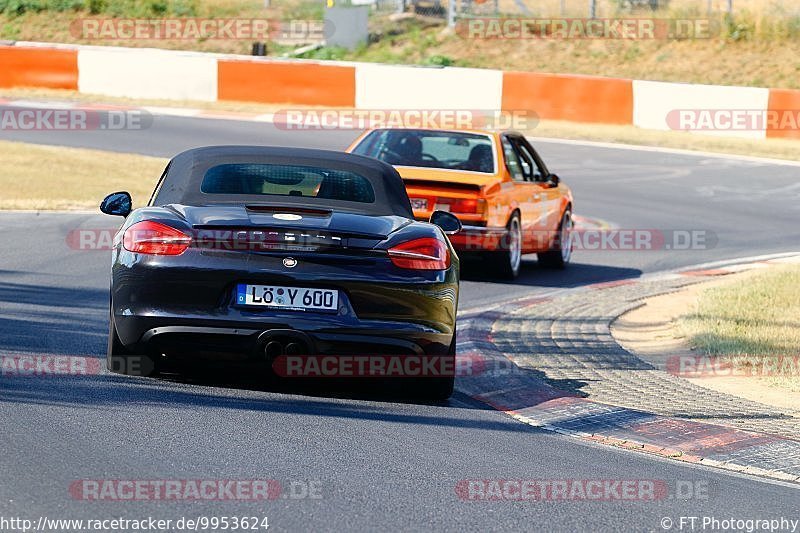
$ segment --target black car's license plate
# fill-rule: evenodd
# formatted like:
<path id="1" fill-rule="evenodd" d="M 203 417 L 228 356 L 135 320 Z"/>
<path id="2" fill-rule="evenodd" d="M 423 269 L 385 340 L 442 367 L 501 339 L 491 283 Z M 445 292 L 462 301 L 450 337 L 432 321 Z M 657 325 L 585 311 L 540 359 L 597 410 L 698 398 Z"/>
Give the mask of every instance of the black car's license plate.
<path id="1" fill-rule="evenodd" d="M 311 310 L 334 311 L 338 310 L 338 290 L 261 285 L 239 284 L 237 288 L 237 305 L 256 306 L 295 310 Z"/>

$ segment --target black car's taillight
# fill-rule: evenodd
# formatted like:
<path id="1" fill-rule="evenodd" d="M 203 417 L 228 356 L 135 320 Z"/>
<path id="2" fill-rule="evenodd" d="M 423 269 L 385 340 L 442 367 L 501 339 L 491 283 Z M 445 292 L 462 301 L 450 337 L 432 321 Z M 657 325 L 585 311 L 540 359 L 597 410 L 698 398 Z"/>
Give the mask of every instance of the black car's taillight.
<path id="1" fill-rule="evenodd" d="M 388 250 L 389 257 L 394 265 L 400 268 L 422 270 L 444 270 L 450 267 L 450 252 L 447 244 L 436 238 L 427 237 L 425 238 L 419 238 L 396 245 Z"/>
<path id="2" fill-rule="evenodd" d="M 155 255 L 180 255 L 188 248 L 192 241 L 192 237 L 175 228 L 161 223 L 150 221 L 142 221 L 132 225 L 126 229 L 123 238 L 123 247 L 132 252 Z"/>

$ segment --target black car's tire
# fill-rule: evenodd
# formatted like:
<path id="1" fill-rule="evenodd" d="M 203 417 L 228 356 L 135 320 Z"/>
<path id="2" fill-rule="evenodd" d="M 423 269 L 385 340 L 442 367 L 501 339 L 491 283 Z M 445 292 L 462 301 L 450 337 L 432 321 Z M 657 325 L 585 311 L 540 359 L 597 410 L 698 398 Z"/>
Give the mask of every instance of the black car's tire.
<path id="1" fill-rule="evenodd" d="M 421 396 L 426 399 L 437 400 L 446 400 L 452 395 L 454 388 L 454 377 L 450 376 L 451 377 L 439 378 L 429 378 L 424 386 L 424 388 L 421 392 Z"/>
<path id="2" fill-rule="evenodd" d="M 514 280 L 519 274 L 521 266 L 522 244 L 522 235 L 520 218 L 518 213 L 514 213 L 507 224 L 508 233 L 501 251 L 488 252 L 482 256 L 487 264 L 490 274 L 499 278 L 509 280 Z"/>
<path id="3" fill-rule="evenodd" d="M 565 210 L 559 225 L 559 234 L 551 249 L 545 252 L 537 254 L 539 264 L 547 268 L 564 269 L 570 263 L 572 252 L 572 237 L 573 223 L 570 208 Z"/>
<path id="4" fill-rule="evenodd" d="M 422 399 L 429 400 L 446 400 L 452 395 L 454 388 L 455 375 L 432 378 L 414 378 L 414 386 L 415 396 Z M 442 365 L 443 368 L 452 368 L 455 374 L 456 366 L 456 334 L 455 330 L 446 357 L 452 358 L 452 362 L 446 365 Z"/>
<path id="5" fill-rule="evenodd" d="M 106 366 L 109 372 L 126 375 L 135 376 L 155 376 L 158 372 L 157 366 L 154 359 L 148 355 L 131 353 L 121 342 L 117 333 L 113 319 L 110 315 L 109 320 L 109 332 L 107 350 Z"/>

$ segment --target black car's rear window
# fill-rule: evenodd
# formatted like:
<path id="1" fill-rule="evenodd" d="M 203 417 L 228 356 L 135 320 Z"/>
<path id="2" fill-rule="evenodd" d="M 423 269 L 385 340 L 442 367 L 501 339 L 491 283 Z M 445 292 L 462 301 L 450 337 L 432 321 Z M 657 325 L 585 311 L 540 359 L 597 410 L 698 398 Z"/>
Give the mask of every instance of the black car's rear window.
<path id="1" fill-rule="evenodd" d="M 201 184 L 201 192 L 209 194 L 231 194 L 288 196 L 368 203 L 375 203 L 375 193 L 369 180 L 361 175 L 347 171 L 308 166 L 255 163 L 232 163 L 213 166 L 206 171 Z"/>

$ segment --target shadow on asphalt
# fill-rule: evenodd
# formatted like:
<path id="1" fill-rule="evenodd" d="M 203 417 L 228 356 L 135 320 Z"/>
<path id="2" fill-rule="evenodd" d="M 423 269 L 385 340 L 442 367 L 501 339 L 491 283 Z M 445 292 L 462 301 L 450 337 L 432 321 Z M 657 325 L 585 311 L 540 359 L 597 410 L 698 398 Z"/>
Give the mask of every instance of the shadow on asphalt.
<path id="1" fill-rule="evenodd" d="M 104 348 L 107 338 L 108 326 L 105 320 L 108 314 L 108 289 L 74 288 L 22 283 L 0 282 L 0 355 L 25 353 L 79 355 L 95 353 Z M 1 275 L 6 278 L 16 272 L 3 271 Z"/>
<path id="2" fill-rule="evenodd" d="M 347 399 L 380 402 L 397 402 L 447 407 L 454 403 L 419 400 L 402 383 L 399 387 L 323 384 L 305 385 L 297 382 L 261 381 L 254 372 L 214 372 L 210 373 L 170 374 L 157 379 L 133 378 L 112 375 L 34 378 L 1 376 L 0 401 L 120 408 L 132 403 L 193 406 L 210 405 L 224 408 L 307 412 L 328 406 L 332 416 L 373 417 L 378 415 L 343 406 L 338 400 Z M 17 305 L 17 310 L 0 314 L 0 354 L 70 354 L 93 357 L 104 352 L 107 330 L 106 322 L 108 294 L 106 289 L 56 287 L 4 282 L 0 284 L 0 309 L 4 303 Z M 512 284 L 533 287 L 572 287 L 638 277 L 641 270 L 575 263 L 564 270 L 550 270 L 539 267 L 535 260 L 525 260 L 521 276 Z M 581 397 L 583 382 L 553 383 L 558 389 Z M 459 408 L 489 409 L 484 405 L 460 394 Z M 464 265 L 464 279 L 482 279 L 481 273 L 472 265 Z M 259 396 L 259 393 L 300 395 L 307 397 L 301 401 Z M 540 381 L 545 377 L 542 372 L 525 368 L 528 376 Z M 208 388 L 203 390 L 186 390 L 194 385 Z M 448 423 L 433 416 L 437 423 Z"/>
<path id="3" fill-rule="evenodd" d="M 487 272 L 482 263 L 469 260 L 463 261 L 461 265 L 461 279 L 465 281 L 485 281 L 530 287 L 565 288 L 574 288 L 599 283 L 639 278 L 642 273 L 640 269 L 580 263 L 570 263 L 565 270 L 550 269 L 540 266 L 535 259 L 529 259 L 529 255 L 522 262 L 520 273 L 517 279 L 512 281 L 499 279 L 491 272 Z"/>
<path id="4" fill-rule="evenodd" d="M 416 410 L 413 405 L 386 404 L 394 397 L 379 394 L 358 398 L 351 398 L 347 394 L 346 399 L 362 399 L 380 403 L 342 401 L 343 397 L 315 395 L 303 398 L 275 396 L 266 397 L 253 394 L 261 392 L 289 394 L 285 391 L 250 388 L 241 382 L 231 383 L 226 381 L 224 390 L 217 389 L 213 381 L 202 383 L 209 388 L 197 388 L 192 386 L 200 383 L 109 375 L 94 376 L 44 377 L 2 377 L 3 386 L 0 390 L 0 402 L 72 407 L 88 409 L 102 409 L 110 413 L 132 409 L 163 407 L 194 410 L 200 408 L 307 415 L 349 419 L 384 421 L 400 423 L 529 433 L 537 430 L 509 419 L 499 418 L 493 420 L 477 419 L 456 415 L 452 416 L 436 408 L 491 410 L 479 404 L 470 405 L 470 399 L 457 394 L 458 406 L 451 400 L 425 405 L 434 409 Z M 297 394 L 298 390 L 291 390 L 291 394 Z"/>
<path id="5" fill-rule="evenodd" d="M 108 297 L 108 290 L 44 286 L 16 283 L 0 282 L 0 302 L 12 302 L 17 304 L 42 305 L 51 308 L 73 307 L 78 306 L 85 309 L 92 308 L 107 307 Z M 0 272 L 3 277 L 10 274 Z"/>

